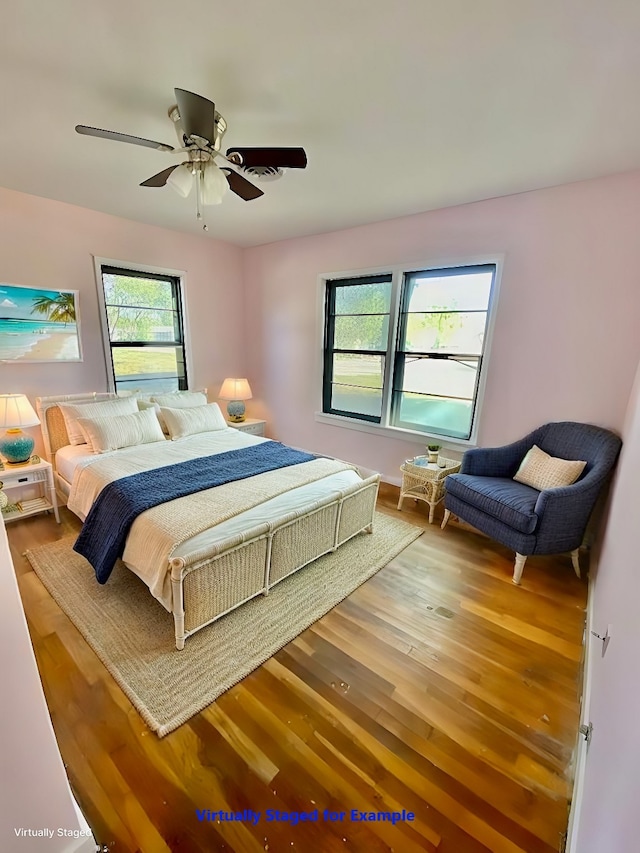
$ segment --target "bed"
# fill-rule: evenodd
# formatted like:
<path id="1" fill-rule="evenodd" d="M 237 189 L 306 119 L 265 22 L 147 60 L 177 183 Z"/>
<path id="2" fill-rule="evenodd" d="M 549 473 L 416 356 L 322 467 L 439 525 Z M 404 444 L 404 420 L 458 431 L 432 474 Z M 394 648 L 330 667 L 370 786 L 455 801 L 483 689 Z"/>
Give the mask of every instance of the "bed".
<path id="1" fill-rule="evenodd" d="M 323 457 L 305 465 L 295 465 L 285 474 L 276 472 L 203 491 L 188 498 L 182 497 L 142 513 L 131 526 L 122 557 L 124 564 L 144 581 L 151 593 L 174 618 L 176 649 L 182 650 L 189 636 L 259 594 L 266 595 L 275 584 L 362 532 L 372 532 L 379 474 L 363 474 L 351 465 Z M 59 403 L 81 404 L 119 399 L 111 393 L 39 397 L 37 403 L 47 456 L 53 467 L 56 489 L 69 507 L 83 522 L 104 482 L 176 462 L 270 442 L 229 427 L 175 441 L 168 440 L 96 454 L 85 445 L 71 445 Z"/>

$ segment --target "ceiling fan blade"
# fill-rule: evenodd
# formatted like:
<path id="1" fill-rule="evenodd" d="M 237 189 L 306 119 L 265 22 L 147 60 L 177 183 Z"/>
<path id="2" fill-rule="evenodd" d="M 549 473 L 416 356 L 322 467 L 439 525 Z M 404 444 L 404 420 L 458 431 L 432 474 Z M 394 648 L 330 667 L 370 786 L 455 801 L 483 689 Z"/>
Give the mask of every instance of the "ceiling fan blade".
<path id="1" fill-rule="evenodd" d="M 250 147 L 248 148 L 229 148 L 226 153 L 227 158 L 236 153 L 242 158 L 241 166 L 246 167 L 302 168 L 307 166 L 307 157 L 303 147 L 288 147 L 270 148 Z"/>
<path id="2" fill-rule="evenodd" d="M 174 151 L 173 147 L 169 145 L 151 140 L 130 135 L 102 129 L 80 125 L 76 125 L 75 129 L 79 134 L 91 136 L 123 142 L 129 143 L 164 151 Z"/>
<path id="3" fill-rule="evenodd" d="M 165 186 L 168 178 L 171 174 L 180 164 L 165 169 L 141 183 L 140 186 L 151 187 L 160 187 Z"/>
<path id="4" fill-rule="evenodd" d="M 215 138 L 215 106 L 213 102 L 201 96 L 175 87 L 174 91 L 183 130 L 188 139 L 193 136 L 202 138 L 212 145 Z"/>
<path id="5" fill-rule="evenodd" d="M 244 200 L 252 200 L 264 195 L 264 192 L 254 185 L 240 174 L 232 170 L 225 168 L 221 170 L 225 173 L 230 189 Z"/>

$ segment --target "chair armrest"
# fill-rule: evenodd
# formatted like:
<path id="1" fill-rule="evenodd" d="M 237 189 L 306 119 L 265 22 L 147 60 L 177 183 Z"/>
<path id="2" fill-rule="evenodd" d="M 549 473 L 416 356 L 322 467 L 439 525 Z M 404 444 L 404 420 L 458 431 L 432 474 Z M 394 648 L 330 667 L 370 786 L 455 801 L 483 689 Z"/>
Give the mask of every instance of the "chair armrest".
<path id="1" fill-rule="evenodd" d="M 508 445 L 494 448 L 474 448 L 466 451 L 463 457 L 460 473 L 480 476 L 507 477 L 511 478 L 515 475 L 522 460 L 533 444 L 530 435 L 526 437 Z"/>
<path id="2" fill-rule="evenodd" d="M 606 482 L 602 477 L 591 478 L 588 476 L 583 480 L 569 486 L 544 490 L 539 494 L 534 511 L 540 519 L 537 530 L 537 538 L 543 542 L 549 543 L 555 538 L 572 537 L 577 543 L 575 547 L 579 545 L 599 494 Z"/>

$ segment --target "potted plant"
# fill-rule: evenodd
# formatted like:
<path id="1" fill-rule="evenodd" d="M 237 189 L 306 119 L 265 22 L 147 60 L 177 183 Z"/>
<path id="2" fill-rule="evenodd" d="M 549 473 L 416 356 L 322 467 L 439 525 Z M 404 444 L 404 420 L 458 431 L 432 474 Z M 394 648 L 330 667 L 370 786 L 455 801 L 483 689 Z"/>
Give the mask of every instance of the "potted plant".
<path id="1" fill-rule="evenodd" d="M 441 446 L 438 444 L 427 444 L 428 458 L 429 463 L 438 463 L 438 456 Z"/>

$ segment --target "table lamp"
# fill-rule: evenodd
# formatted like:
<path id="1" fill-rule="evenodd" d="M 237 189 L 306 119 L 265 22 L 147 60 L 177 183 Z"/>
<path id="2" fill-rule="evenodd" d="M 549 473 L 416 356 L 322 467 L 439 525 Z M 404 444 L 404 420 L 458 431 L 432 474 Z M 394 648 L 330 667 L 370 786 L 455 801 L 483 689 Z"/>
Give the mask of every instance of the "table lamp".
<path id="1" fill-rule="evenodd" d="M 21 464 L 29 461 L 34 447 L 35 442 L 33 438 L 22 431 L 23 427 L 39 426 L 40 422 L 34 410 L 26 396 L 22 394 L 2 394 L 0 398 L 0 427 L 5 428 L 6 432 L 0 438 L 0 451 L 8 464 Z"/>
<path id="2" fill-rule="evenodd" d="M 233 422 L 241 422 L 245 420 L 245 405 L 244 401 L 252 398 L 251 390 L 248 382 L 246 378 L 227 378 L 224 381 L 219 394 L 219 398 L 228 401 L 227 406 L 228 419 Z"/>

